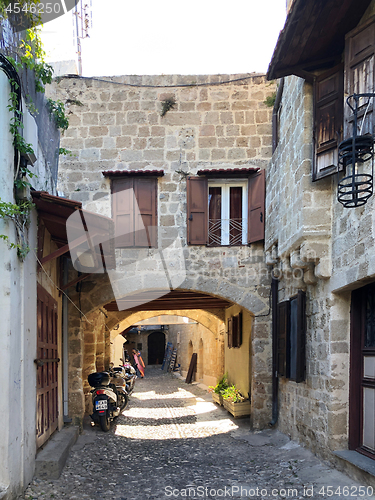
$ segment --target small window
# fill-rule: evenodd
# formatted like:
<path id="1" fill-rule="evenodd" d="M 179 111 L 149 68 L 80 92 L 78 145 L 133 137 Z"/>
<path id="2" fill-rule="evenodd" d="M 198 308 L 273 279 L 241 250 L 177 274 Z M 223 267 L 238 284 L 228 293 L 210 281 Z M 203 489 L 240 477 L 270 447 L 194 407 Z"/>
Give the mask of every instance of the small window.
<path id="1" fill-rule="evenodd" d="M 240 312 L 239 314 L 228 318 L 228 348 L 237 348 L 241 347 L 242 343 L 242 313 Z"/>

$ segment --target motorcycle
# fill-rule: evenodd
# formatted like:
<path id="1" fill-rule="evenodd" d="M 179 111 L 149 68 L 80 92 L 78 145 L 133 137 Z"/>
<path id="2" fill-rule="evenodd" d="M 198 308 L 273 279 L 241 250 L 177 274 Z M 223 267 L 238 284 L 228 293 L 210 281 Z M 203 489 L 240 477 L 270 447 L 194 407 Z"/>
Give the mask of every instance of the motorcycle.
<path id="1" fill-rule="evenodd" d="M 122 358 L 119 360 L 122 361 L 122 366 L 125 370 L 125 377 L 127 389 L 127 391 L 129 395 L 130 396 L 134 389 L 135 383 L 136 378 L 137 380 L 136 371 L 130 362 L 126 361 Z"/>
<path id="2" fill-rule="evenodd" d="M 96 372 L 89 375 L 88 378 L 89 385 L 93 388 L 92 392 L 93 411 L 92 415 L 90 415 L 94 423 L 99 424 L 104 433 L 110 430 L 110 422 L 116 418 L 126 406 L 128 401 L 128 395 L 126 389 L 126 384 L 124 379 L 117 384 L 113 382 L 110 373 L 106 372 Z"/>

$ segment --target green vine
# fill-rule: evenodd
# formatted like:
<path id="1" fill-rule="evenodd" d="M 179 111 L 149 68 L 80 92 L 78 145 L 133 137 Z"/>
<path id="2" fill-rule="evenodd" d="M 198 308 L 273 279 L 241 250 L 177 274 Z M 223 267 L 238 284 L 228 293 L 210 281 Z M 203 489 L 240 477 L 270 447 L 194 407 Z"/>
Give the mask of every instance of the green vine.
<path id="1" fill-rule="evenodd" d="M 59 100 L 55 101 L 51 99 L 47 99 L 47 105 L 50 112 L 54 117 L 56 124 L 57 128 L 58 128 L 64 131 L 68 128 L 69 124 L 69 121 L 65 114 L 65 109 L 64 104 L 63 102 Z"/>
<path id="2" fill-rule="evenodd" d="M 7 242 L 10 249 L 16 248 L 18 256 L 23 261 L 30 250 L 30 249 L 27 243 L 25 235 L 30 222 L 30 215 L 31 211 L 34 207 L 34 204 L 30 200 L 23 201 L 19 201 L 15 204 L 9 202 L 5 202 L 0 199 L 0 218 L 13 221 L 16 228 L 18 244 L 10 241 L 8 236 L 0 233 L 0 239 L 1 239 Z"/>
<path id="3" fill-rule="evenodd" d="M 41 23 L 39 18 L 31 15 L 29 10 L 29 14 L 25 14 L 31 27 L 25 30 L 25 35 L 16 48 L 12 46 L 10 52 L 14 57 L 10 56 L 6 57 L 18 73 L 25 68 L 35 73 L 35 92 L 45 93 L 45 85 L 52 82 L 53 67 L 45 62 L 45 54 L 40 36 L 40 29 L 36 26 Z M 10 80 L 11 89 L 8 107 L 12 117 L 10 121 L 10 132 L 13 137 L 13 145 L 17 153 L 16 158 L 16 171 L 14 185 L 18 191 L 31 186 L 27 179 L 36 176 L 29 169 L 27 163 L 24 159 L 35 154 L 31 144 L 27 143 L 22 135 L 23 123 L 23 114 L 20 109 L 19 96 L 19 85 L 15 79 Z M 30 214 L 34 206 L 30 200 L 18 199 L 17 194 L 15 203 L 7 202 L 0 200 L 0 219 L 11 220 L 15 225 L 17 236 L 17 243 L 11 242 L 7 235 L 0 234 L 0 238 L 8 243 L 9 248 L 16 248 L 18 256 L 22 261 L 30 251 L 27 241 L 27 230 L 30 220 Z M 48 107 L 55 119 L 57 127 L 63 130 L 67 129 L 69 124 L 64 112 L 64 107 L 62 102 L 48 99 Z M 4 19 L 8 17 L 7 7 L 9 7 L 9 0 L 0 0 L 0 17 Z M 35 116 L 38 112 L 29 95 L 26 95 L 27 107 L 30 113 Z M 38 0 L 29 0 L 28 4 L 39 4 Z"/>

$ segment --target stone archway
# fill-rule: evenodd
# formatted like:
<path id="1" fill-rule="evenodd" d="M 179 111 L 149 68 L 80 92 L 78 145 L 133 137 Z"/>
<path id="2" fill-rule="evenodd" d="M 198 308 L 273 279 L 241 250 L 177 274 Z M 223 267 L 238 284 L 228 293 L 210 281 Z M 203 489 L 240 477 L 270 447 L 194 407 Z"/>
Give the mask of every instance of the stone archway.
<path id="1" fill-rule="evenodd" d="M 81 422 L 85 409 L 85 394 L 89 389 L 86 382 L 88 373 L 99 368 L 99 363 L 96 357 L 99 353 L 105 365 L 109 360 L 109 350 L 110 342 L 122 331 L 136 322 L 150 317 L 162 314 L 176 314 L 189 317 L 198 321 L 216 335 L 220 326 L 223 335 L 226 316 L 226 309 L 159 310 L 148 311 L 146 304 L 143 310 L 107 311 L 104 306 L 113 301 L 113 294 L 104 280 L 101 276 L 97 283 L 83 282 L 81 298 L 74 291 L 70 297 L 81 304 L 84 315 L 80 316 L 79 311 L 70 304 L 69 309 L 69 411 L 77 425 Z M 230 300 L 234 307 L 236 299 L 243 301 L 244 295 L 247 303 L 251 303 L 262 313 L 259 318 L 255 318 L 251 326 L 251 344 L 247 355 L 251 357 L 252 385 L 249 391 L 252 395 L 252 404 L 257 411 L 258 419 L 253 417 L 253 423 L 259 427 L 266 424 L 269 420 L 269 399 L 271 379 L 270 322 L 270 312 L 268 306 L 268 295 L 263 298 L 260 288 L 256 293 L 250 292 L 243 294 L 236 285 L 229 285 L 222 289 L 224 295 L 224 300 Z M 96 345 L 95 335 L 99 335 L 104 340 Z M 209 295 L 206 291 L 206 296 L 223 300 L 221 295 Z M 101 282 L 102 288 L 97 287 Z"/>

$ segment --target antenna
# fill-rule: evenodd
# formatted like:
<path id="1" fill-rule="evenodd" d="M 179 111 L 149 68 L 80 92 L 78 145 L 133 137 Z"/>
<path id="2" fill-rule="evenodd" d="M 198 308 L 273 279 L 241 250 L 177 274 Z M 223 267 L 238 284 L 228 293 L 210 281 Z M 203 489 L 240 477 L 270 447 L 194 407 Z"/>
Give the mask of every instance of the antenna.
<path id="1" fill-rule="evenodd" d="M 92 28 L 92 0 L 79 0 L 76 4 L 73 12 L 73 16 L 75 16 L 75 34 L 77 50 L 78 62 L 78 73 L 81 77 L 82 73 L 82 47 L 81 40 L 89 37 L 89 29 Z"/>

